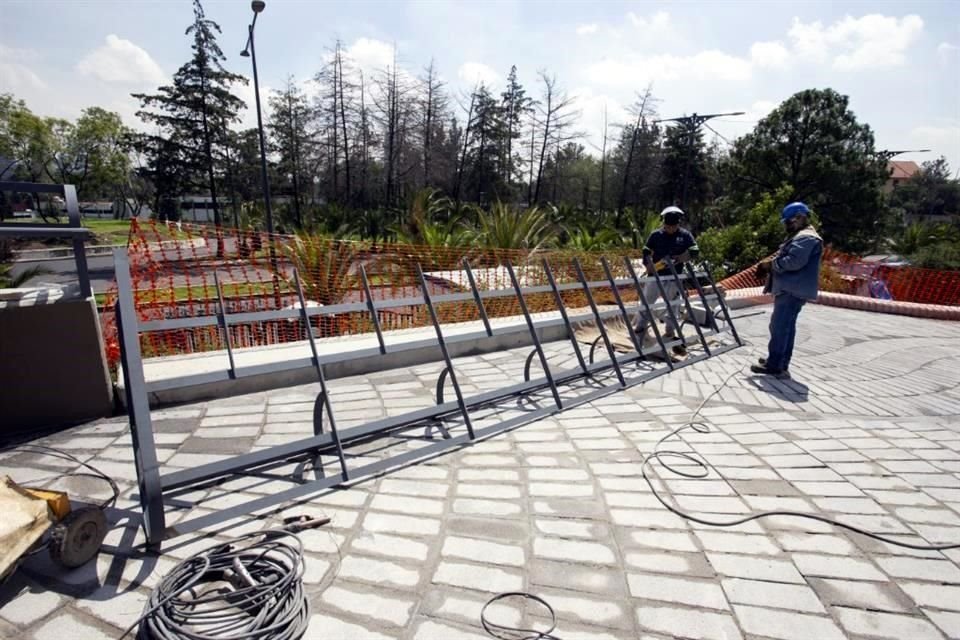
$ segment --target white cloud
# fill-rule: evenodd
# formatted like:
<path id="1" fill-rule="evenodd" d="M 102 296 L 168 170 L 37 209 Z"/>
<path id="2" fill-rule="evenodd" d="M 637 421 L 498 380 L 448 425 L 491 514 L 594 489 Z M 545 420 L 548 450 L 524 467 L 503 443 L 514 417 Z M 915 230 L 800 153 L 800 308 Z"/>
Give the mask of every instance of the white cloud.
<path id="1" fill-rule="evenodd" d="M 576 28 L 576 33 L 581 36 L 586 35 L 595 34 L 599 30 L 599 26 L 595 22 L 590 24 L 586 24 L 580 25 Z"/>
<path id="2" fill-rule="evenodd" d="M 602 146 L 604 114 L 604 108 L 607 112 L 608 135 L 607 148 L 608 154 L 615 145 L 618 133 L 617 124 L 630 120 L 630 115 L 621 103 L 614 97 L 604 94 L 596 94 L 592 88 L 585 86 L 575 88 L 571 93 L 574 98 L 575 108 L 581 113 L 577 121 L 577 127 L 585 133 L 584 146 L 589 154 L 599 156 Z"/>
<path id="3" fill-rule="evenodd" d="M 632 12 L 628 12 L 627 17 L 631 24 L 638 29 L 646 31 L 651 30 L 662 30 L 668 28 L 671 23 L 669 12 L 659 11 L 650 17 L 639 16 Z"/>
<path id="4" fill-rule="evenodd" d="M 820 22 L 804 23 L 795 17 L 788 33 L 794 53 L 801 57 L 817 62 L 831 62 L 833 68 L 842 71 L 854 71 L 901 66 L 906 60 L 905 52 L 920 36 L 923 30 L 923 21 L 919 16 L 909 15 L 899 18 L 875 14 L 855 18 L 848 16 L 826 27 Z"/>
<path id="5" fill-rule="evenodd" d="M 345 55 L 363 71 L 366 78 L 370 78 L 393 65 L 395 56 L 394 46 L 389 43 L 375 39 L 363 37 L 358 39 L 344 50 Z"/>
<path id="6" fill-rule="evenodd" d="M 769 42 L 757 42 L 752 45 L 750 51 L 751 63 L 757 67 L 777 69 L 785 67 L 789 62 L 790 54 L 786 47 L 779 41 L 773 41 Z"/>
<path id="7" fill-rule="evenodd" d="M 707 50 L 688 56 L 679 56 L 668 54 L 645 56 L 629 55 L 618 59 L 610 58 L 591 65 L 588 70 L 588 76 L 595 82 L 612 86 L 641 87 L 655 81 L 690 80 L 718 80 L 732 82 L 742 82 L 750 79 L 752 71 L 750 61 L 715 50 Z"/>
<path id="8" fill-rule="evenodd" d="M 0 44 L 0 87 L 16 92 L 20 92 L 32 89 L 44 89 L 47 85 L 26 63 L 37 60 L 39 56 L 33 50 L 11 48 Z"/>
<path id="9" fill-rule="evenodd" d="M 957 56 L 957 51 L 960 51 L 960 47 L 951 43 L 945 42 L 941 42 L 936 49 L 941 62 L 946 62 Z"/>
<path id="10" fill-rule="evenodd" d="M 146 51 L 129 40 L 121 38 L 114 34 L 109 34 L 105 40 L 105 44 L 89 53 L 77 63 L 76 70 L 85 75 L 93 75 L 106 82 L 111 83 L 154 86 L 162 84 L 167 81 L 167 76 L 160 67 Z"/>
<path id="11" fill-rule="evenodd" d="M 467 84 L 471 86 L 481 83 L 487 86 L 488 88 L 497 86 L 500 82 L 501 78 L 499 74 L 490 67 L 482 63 L 474 62 L 467 62 L 459 66 L 457 73 L 458 77 Z"/>

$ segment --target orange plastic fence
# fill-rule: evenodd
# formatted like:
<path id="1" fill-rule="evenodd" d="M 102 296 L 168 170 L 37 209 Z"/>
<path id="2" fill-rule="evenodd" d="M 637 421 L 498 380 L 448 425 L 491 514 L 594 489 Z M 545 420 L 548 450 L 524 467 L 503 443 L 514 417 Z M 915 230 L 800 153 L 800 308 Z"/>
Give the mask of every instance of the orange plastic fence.
<path id="1" fill-rule="evenodd" d="M 944 271 L 915 267 L 903 264 L 889 264 L 866 261 L 859 257 L 846 254 L 827 248 L 824 253 L 821 270 L 820 285 L 821 291 L 878 299 L 887 299 L 904 302 L 952 306 L 960 306 L 960 271 Z M 755 266 L 724 279 L 720 283 L 726 290 L 731 290 L 762 286 L 762 282 L 755 277 Z"/>
<path id="2" fill-rule="evenodd" d="M 417 265 L 422 268 L 431 295 L 470 291 L 463 260 L 468 259 L 479 290 L 511 289 L 506 263 L 513 264 L 521 287 L 549 284 L 541 261 L 546 258 L 558 283 L 577 282 L 573 258 L 578 258 L 589 280 L 605 280 L 599 254 L 558 251 L 536 252 L 466 247 L 431 247 L 360 241 L 346 241 L 310 236 L 284 236 L 200 226 L 132 222 L 128 246 L 136 307 L 141 321 L 215 314 L 218 306 L 214 275 L 219 279 L 228 313 L 300 307 L 293 282 L 295 269 L 300 276 L 308 306 L 362 302 L 366 300 L 360 269 L 365 273 L 373 300 L 416 298 L 421 295 Z M 224 333 L 216 327 L 153 332 L 140 337 L 144 356 L 173 355 L 226 348 Z M 299 320 L 284 320 L 230 325 L 230 340 L 236 349 L 304 340 L 305 330 Z M 367 312 L 353 312 L 313 318 L 315 336 L 330 337 L 373 332 L 372 320 Z M 429 314 L 424 304 L 415 303 L 379 310 L 377 319 L 384 331 L 430 325 Z M 108 358 L 113 366 L 120 360 L 113 306 L 116 289 L 110 290 L 101 313 Z M 437 304 L 440 322 L 451 323 L 479 320 L 479 311 L 472 301 Z M 624 257 L 632 260 L 640 272 L 640 253 L 634 250 L 603 251 L 616 278 L 628 277 Z M 485 299 L 485 311 L 490 318 L 520 315 L 519 303 L 512 297 Z M 552 292 L 524 296 L 531 313 L 550 311 L 557 307 Z M 574 308 L 588 305 L 582 290 L 563 291 L 564 304 Z M 611 304 L 615 301 L 609 288 L 593 292 L 599 304 Z M 625 286 L 620 292 L 625 302 L 637 302 L 636 291 Z"/>
<path id="3" fill-rule="evenodd" d="M 462 260 L 469 259 L 479 290 L 511 288 L 505 263 L 513 263 L 522 287 L 548 284 L 541 260 L 547 259 L 558 283 L 576 282 L 573 258 L 580 261 L 589 280 L 606 279 L 599 258 L 607 257 L 616 278 L 627 277 L 624 258 L 633 260 L 638 272 L 640 253 L 633 250 L 612 250 L 597 254 L 556 250 L 537 252 L 466 247 L 431 247 L 371 242 L 344 241 L 318 237 L 273 235 L 200 225 L 132 221 L 128 246 L 137 312 L 141 321 L 215 314 L 218 306 L 214 274 L 219 279 L 228 313 L 299 307 L 292 280 L 295 269 L 300 275 L 308 306 L 363 302 L 367 298 L 360 278 L 363 267 L 374 300 L 414 298 L 421 294 L 416 265 L 421 265 L 431 295 L 470 291 Z M 821 279 L 821 290 L 879 298 L 943 305 L 960 305 L 960 273 L 872 263 L 827 249 Z M 140 337 L 144 356 L 176 355 L 226 348 L 225 335 L 216 327 L 155 332 Z M 230 339 L 237 349 L 304 340 L 304 328 L 297 319 L 230 325 Z M 352 312 L 314 318 L 314 332 L 320 337 L 346 336 L 374 331 L 367 312 Z M 377 311 L 383 331 L 425 326 L 431 323 L 425 305 L 415 303 Z M 108 360 L 113 367 L 120 359 L 113 308 L 116 286 L 109 292 L 101 313 Z M 478 320 L 479 312 L 472 301 L 438 304 L 438 314 L 444 324 Z M 492 319 L 521 313 L 515 297 L 486 299 L 486 312 Z M 760 286 L 752 267 L 719 283 L 728 290 Z M 556 304 L 551 292 L 525 296 L 531 312 L 554 311 Z M 563 302 L 572 309 L 587 306 L 582 290 L 563 291 Z M 600 289 L 595 295 L 599 304 L 613 304 L 612 291 Z M 628 286 L 619 290 L 625 302 L 636 303 L 636 290 Z"/>

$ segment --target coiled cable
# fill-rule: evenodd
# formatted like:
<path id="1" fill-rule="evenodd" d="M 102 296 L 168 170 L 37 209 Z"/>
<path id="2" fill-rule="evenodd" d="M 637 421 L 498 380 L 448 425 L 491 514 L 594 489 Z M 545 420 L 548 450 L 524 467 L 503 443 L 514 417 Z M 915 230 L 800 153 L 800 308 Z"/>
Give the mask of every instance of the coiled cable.
<path id="1" fill-rule="evenodd" d="M 141 617 L 123 633 L 121 640 L 139 625 L 138 640 L 208 640 L 212 638 L 234 640 L 298 640 L 305 634 L 309 620 L 310 606 L 302 581 L 304 569 L 303 548 L 300 539 L 287 529 L 271 529 L 244 535 L 213 546 L 182 561 L 164 577 L 151 594 Z"/>

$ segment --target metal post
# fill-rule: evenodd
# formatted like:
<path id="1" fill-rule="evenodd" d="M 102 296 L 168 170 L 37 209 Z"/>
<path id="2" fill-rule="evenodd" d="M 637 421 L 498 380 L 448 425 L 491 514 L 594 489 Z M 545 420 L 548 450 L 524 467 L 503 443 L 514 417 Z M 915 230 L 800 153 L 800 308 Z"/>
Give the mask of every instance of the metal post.
<path id="1" fill-rule="evenodd" d="M 463 264 L 471 289 L 476 304 L 487 335 L 492 337 L 493 333 L 489 321 L 483 302 L 476 284 L 472 270 L 467 258 L 463 258 Z"/>
<path id="2" fill-rule="evenodd" d="M 585 362 L 578 342 L 576 339 L 574 330 L 570 323 L 568 315 L 554 276 L 547 259 L 543 258 L 542 263 L 549 283 L 552 289 L 557 306 L 567 330 L 569 338 L 571 342 L 580 367 L 583 372 L 587 375 L 588 370 L 586 362 Z"/>
<path id="3" fill-rule="evenodd" d="M 361 264 L 359 264 L 362 283 L 367 301 L 367 305 L 373 324 L 378 341 L 381 354 L 386 354 L 386 348 L 379 321 L 366 274 L 365 267 Z"/>
<path id="4" fill-rule="evenodd" d="M 227 313 L 217 271 L 214 269 L 214 278 L 218 301 L 218 311 L 217 316 L 218 322 L 224 334 L 226 344 L 229 363 L 229 375 L 231 379 L 236 379 L 236 369 L 232 346 L 232 342 L 228 322 L 226 317 Z"/>
<path id="5" fill-rule="evenodd" d="M 740 347 L 744 344 L 738 334 L 729 312 L 729 309 L 714 280 L 710 271 L 710 267 L 709 263 L 704 263 L 705 268 L 705 272 L 712 289 L 718 300 L 726 322 L 729 327 L 734 338 Z"/>
<path id="6" fill-rule="evenodd" d="M 535 349 L 539 357 L 540 362 L 546 378 L 548 382 L 557 407 L 562 409 L 563 403 L 549 367 L 538 336 L 536 334 L 536 328 L 530 315 L 511 261 L 506 260 L 505 265 L 527 325 Z"/>
<path id="7" fill-rule="evenodd" d="M 653 315 L 651 307 L 644 294 L 644 289 L 628 256 L 624 258 L 628 272 L 635 284 L 639 299 L 647 316 L 651 320 L 650 324 L 653 330 L 656 339 L 661 349 L 663 357 L 671 370 L 675 369 L 672 357 L 669 352 L 657 325 L 657 321 Z"/>
<path id="8" fill-rule="evenodd" d="M 126 248 L 114 249 L 114 259 L 118 290 L 118 296 L 115 311 L 121 350 L 121 361 L 124 380 L 140 503 L 143 511 L 143 527 L 148 542 L 157 543 L 165 537 L 165 518 L 162 489 L 139 341 L 138 321 Z"/>
<path id="9" fill-rule="evenodd" d="M 642 355 L 643 347 L 630 321 L 629 315 L 625 307 L 616 284 L 614 277 L 606 257 L 601 257 L 601 263 L 608 279 L 616 302 L 619 308 L 628 332 L 638 354 Z"/>
<path id="10" fill-rule="evenodd" d="M 304 322 L 312 355 L 312 362 L 316 370 L 321 387 L 321 392 L 326 409 L 329 416 L 331 437 L 336 448 L 342 471 L 343 480 L 349 480 L 349 473 L 345 462 L 345 458 L 339 436 L 330 397 L 311 326 L 298 270 L 294 268 L 294 278 L 297 294 L 300 304 L 301 317 Z"/>
<path id="11" fill-rule="evenodd" d="M 663 301 L 666 306 L 666 310 L 670 320 L 676 330 L 678 338 L 685 347 L 686 345 L 686 339 L 683 333 L 679 320 L 671 302 L 667 297 L 665 287 L 655 267 L 653 270 L 653 276 L 657 285 L 658 290 Z M 651 322 L 656 322 L 655 318 L 651 317 Z"/>
<path id="12" fill-rule="evenodd" d="M 432 321 L 442 355 L 449 373 L 449 377 L 457 399 L 457 403 L 466 426 L 470 439 L 475 437 L 473 426 L 462 394 L 437 315 L 431 299 L 424 274 L 418 261 L 417 270 L 422 291 L 422 295 Z"/>
<path id="13" fill-rule="evenodd" d="M 77 270 L 79 286 L 82 297 L 89 298 L 92 294 L 87 261 L 85 253 L 85 240 L 81 237 L 74 237 L 72 242 Z M 78 228 L 82 227 L 76 191 L 74 185 L 62 185 L 69 223 Z"/>
<path id="14" fill-rule="evenodd" d="M 694 284 L 705 310 L 705 316 L 713 331 L 718 333 L 719 329 L 715 317 L 695 270 L 688 261 L 684 266 L 684 270 L 688 273 Z"/>
<path id="15" fill-rule="evenodd" d="M 615 352 L 604 327 L 603 320 L 590 290 L 590 287 L 581 266 L 578 258 L 574 258 L 573 263 L 596 322 L 598 330 L 603 341 L 621 386 L 626 386 L 626 382 L 623 375 Z"/>
<path id="16" fill-rule="evenodd" d="M 688 317 L 693 319 L 694 328 L 707 355 L 710 355 L 710 350 L 705 337 L 695 317 L 686 292 L 686 288 L 683 282 L 675 268 L 672 258 L 668 256 L 664 259 L 673 277 L 688 315 Z"/>

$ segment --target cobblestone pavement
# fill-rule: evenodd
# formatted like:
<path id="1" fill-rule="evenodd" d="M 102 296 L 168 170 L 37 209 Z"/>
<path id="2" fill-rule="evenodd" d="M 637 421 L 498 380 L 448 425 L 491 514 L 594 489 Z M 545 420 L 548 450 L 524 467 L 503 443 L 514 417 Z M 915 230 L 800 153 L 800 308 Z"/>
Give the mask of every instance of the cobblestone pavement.
<path id="1" fill-rule="evenodd" d="M 723 529 L 692 524 L 662 508 L 639 475 L 639 462 L 667 432 L 688 419 L 692 409 L 732 373 L 729 383 L 701 412 L 710 433 L 685 432 L 686 445 L 708 458 L 717 473 L 701 481 L 661 475 L 679 507 L 705 517 L 729 518 L 771 508 L 816 513 L 911 542 L 960 543 L 960 324 L 810 306 L 802 312 L 792 381 L 774 381 L 744 374 L 745 366 L 762 354 L 769 308 L 737 324 L 751 345 L 439 458 L 287 507 L 278 514 L 239 523 L 220 537 L 269 526 L 279 515 L 326 514 L 332 525 L 302 534 L 313 613 L 307 638 L 437 639 L 486 637 L 478 623 L 481 605 L 496 592 L 522 589 L 540 594 L 556 608 L 559 638 L 608 640 L 634 638 L 960 638 L 960 551 L 920 552 L 897 548 L 814 521 L 775 517 Z M 138 615 L 149 590 L 176 562 L 211 542 L 186 535 L 165 546 L 163 557 L 101 554 L 97 562 L 64 575 L 42 555 L 33 556 L 0 591 L 0 637 L 47 640 L 116 638 Z M 309 434 L 315 384 L 154 412 L 160 458 L 167 468 L 185 467 Z M 438 364 L 333 381 L 334 402 L 342 426 L 430 404 Z M 124 420 L 112 419 L 75 428 L 42 441 L 81 455 L 121 481 L 124 493 L 107 543 L 127 549 L 140 538 L 132 526 L 132 454 Z M 517 378 L 526 349 L 457 360 L 465 393 L 477 392 Z M 276 490 L 277 481 L 238 479 L 200 496 L 190 516 Z M 31 455 L 0 453 L 0 472 L 36 484 L 63 466 Z M 537 611 L 501 606 L 495 612 L 501 621 L 540 625 Z M 74 494 L 104 495 L 95 482 L 79 478 L 60 483 Z M 548 344 L 552 362 L 570 361 L 568 343 Z M 423 438 L 395 438 L 389 446 L 422 446 Z M 372 446 L 359 457 L 381 454 Z"/>

